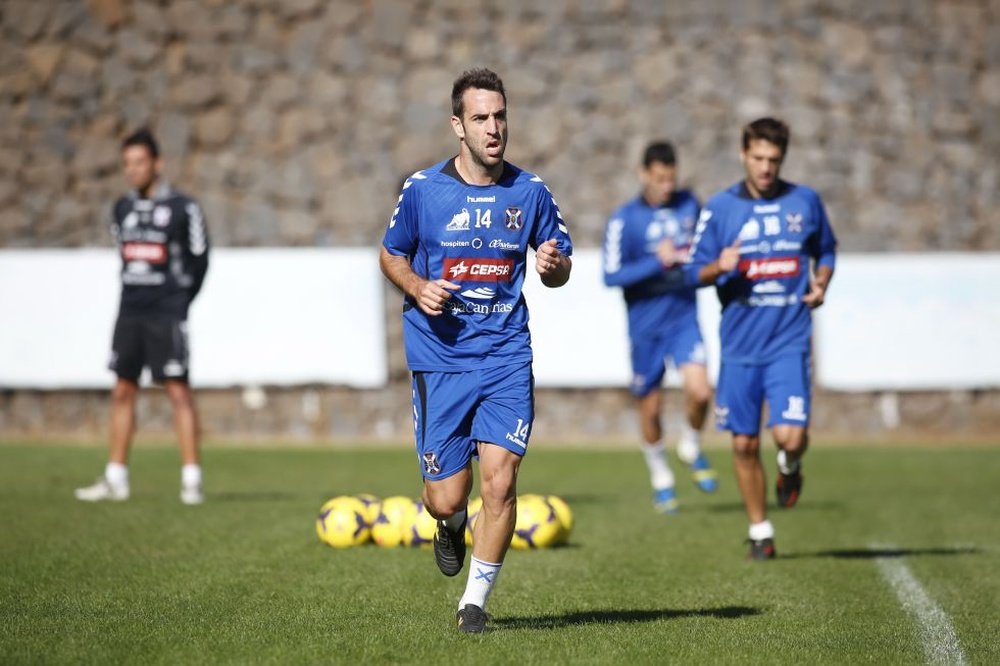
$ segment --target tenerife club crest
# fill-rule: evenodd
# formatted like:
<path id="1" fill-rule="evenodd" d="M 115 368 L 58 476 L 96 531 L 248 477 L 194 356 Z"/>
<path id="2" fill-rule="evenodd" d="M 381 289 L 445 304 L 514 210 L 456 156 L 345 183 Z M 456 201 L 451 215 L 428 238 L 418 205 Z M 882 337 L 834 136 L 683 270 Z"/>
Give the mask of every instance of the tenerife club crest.
<path id="1" fill-rule="evenodd" d="M 788 213 L 786 216 L 787 228 L 789 233 L 802 233 L 803 217 L 801 213 Z"/>
<path id="2" fill-rule="evenodd" d="M 514 206 L 505 208 L 505 225 L 508 230 L 517 231 L 523 227 L 523 211 L 518 207 L 512 207 Z"/>
<path id="3" fill-rule="evenodd" d="M 422 454 L 422 460 L 425 473 L 429 475 L 437 474 L 442 471 L 435 452 L 427 452 Z"/>

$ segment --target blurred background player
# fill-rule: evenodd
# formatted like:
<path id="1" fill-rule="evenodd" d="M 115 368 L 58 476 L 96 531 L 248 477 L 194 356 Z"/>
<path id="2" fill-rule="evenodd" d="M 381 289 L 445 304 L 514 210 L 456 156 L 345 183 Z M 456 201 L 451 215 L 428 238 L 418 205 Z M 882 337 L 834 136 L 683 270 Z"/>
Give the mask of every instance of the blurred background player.
<path id="1" fill-rule="evenodd" d="M 459 155 L 416 173 L 406 181 L 384 237 L 379 263 L 386 277 L 404 292 L 403 323 L 407 360 L 412 376 L 416 447 L 424 481 L 422 501 L 439 523 L 433 546 L 437 565 L 444 575 L 456 576 L 464 565 L 468 498 L 473 484 L 471 459 L 479 457 L 482 508 L 475 525 L 473 552 L 466 589 L 457 609 L 458 630 L 471 634 L 486 631 L 485 604 L 498 575 L 513 534 L 516 511 L 516 476 L 528 443 L 534 413 L 532 363 L 527 309 L 522 292 L 529 246 L 536 249 L 535 269 L 547 287 L 560 287 L 570 278 L 572 245 L 555 200 L 541 179 L 502 160 L 508 139 L 506 98 L 502 80 L 489 69 L 465 71 L 453 84 L 451 125 L 459 141 Z"/>
<path id="2" fill-rule="evenodd" d="M 94 485 L 76 490 L 76 498 L 86 501 L 129 499 L 130 489 L 127 464 L 135 423 L 135 404 L 142 368 L 149 367 L 153 380 L 163 385 L 172 404 L 174 423 L 182 460 L 181 499 L 185 504 L 201 504 L 203 497 L 196 410 L 188 380 L 188 352 L 187 319 L 189 306 L 201 287 L 208 265 L 209 243 L 201 206 L 160 179 L 163 167 L 156 140 L 148 130 L 140 130 L 123 140 L 121 154 L 124 176 L 132 190 L 114 204 L 111 230 L 122 259 L 120 308 L 113 336 L 110 369 L 118 375 L 111 399 L 110 453 L 104 474 Z"/>
<path id="3" fill-rule="evenodd" d="M 760 425 L 764 400 L 768 405 L 768 423 L 778 450 L 777 505 L 788 509 L 797 502 L 802 486 L 801 458 L 807 447 L 811 397 L 811 310 L 822 305 L 835 267 L 836 241 L 820 197 L 813 189 L 779 179 L 779 172 L 788 147 L 789 131 L 782 121 L 764 117 L 744 127 L 741 157 L 746 179 L 711 197 L 701 213 L 690 264 L 684 269 L 689 283 L 715 284 L 722 307 L 720 328 L 721 366 L 716 398 L 717 427 L 732 432 L 735 473 L 749 519 L 750 559 L 774 558 L 774 527 L 767 518 L 765 473 L 760 458 Z"/>
<path id="4" fill-rule="evenodd" d="M 628 326 L 631 346 L 632 392 L 637 398 L 644 454 L 650 474 L 654 506 L 660 511 L 672 513 L 678 509 L 673 474 L 665 454 L 661 421 L 661 386 L 668 359 L 672 360 L 682 379 L 685 404 L 685 413 L 677 447 L 678 457 L 691 468 L 695 482 L 702 491 L 713 492 L 717 487 L 717 475 L 701 451 L 700 440 L 711 394 L 706 371 L 706 353 L 697 318 L 696 288 L 685 284 L 681 266 L 687 262 L 696 221 L 699 214 L 699 202 L 690 191 L 676 189 L 677 169 L 674 147 L 663 141 L 647 145 L 639 173 L 642 189 L 640 194 L 617 209 L 606 224 L 603 263 L 605 285 L 622 287 L 628 313 Z"/>

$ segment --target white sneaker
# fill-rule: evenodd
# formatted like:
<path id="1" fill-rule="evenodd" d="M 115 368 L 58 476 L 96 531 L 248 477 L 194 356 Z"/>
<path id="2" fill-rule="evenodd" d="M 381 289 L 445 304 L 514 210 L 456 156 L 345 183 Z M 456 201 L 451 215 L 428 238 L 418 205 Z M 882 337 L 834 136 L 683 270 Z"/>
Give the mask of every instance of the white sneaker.
<path id="1" fill-rule="evenodd" d="M 75 496 L 78 500 L 92 502 L 108 500 L 115 501 L 123 501 L 128 499 L 130 494 L 129 486 L 126 484 L 112 484 L 104 477 L 100 477 L 96 483 L 90 486 L 76 489 Z"/>
<path id="2" fill-rule="evenodd" d="M 189 505 L 201 505 L 204 501 L 204 495 L 200 484 L 194 484 L 192 485 L 182 485 L 180 496 L 182 503 Z"/>

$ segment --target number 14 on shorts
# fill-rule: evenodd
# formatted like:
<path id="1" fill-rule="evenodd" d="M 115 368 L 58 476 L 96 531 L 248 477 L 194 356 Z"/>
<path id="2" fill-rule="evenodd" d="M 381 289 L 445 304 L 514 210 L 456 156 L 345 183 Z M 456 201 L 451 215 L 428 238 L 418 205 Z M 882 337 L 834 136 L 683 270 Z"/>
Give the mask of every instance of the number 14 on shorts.
<path id="1" fill-rule="evenodd" d="M 513 433 L 509 432 L 506 435 L 506 439 L 511 442 L 522 448 L 526 448 L 529 434 L 530 423 L 524 420 L 519 418 Z"/>

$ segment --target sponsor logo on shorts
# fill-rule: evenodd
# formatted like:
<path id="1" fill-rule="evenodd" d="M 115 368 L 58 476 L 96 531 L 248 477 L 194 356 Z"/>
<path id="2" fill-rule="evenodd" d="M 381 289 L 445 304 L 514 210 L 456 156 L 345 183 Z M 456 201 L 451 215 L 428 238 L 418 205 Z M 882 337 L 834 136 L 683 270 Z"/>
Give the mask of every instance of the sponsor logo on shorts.
<path id="1" fill-rule="evenodd" d="M 800 262 L 799 257 L 785 257 L 781 258 L 761 259 L 747 259 L 739 261 L 739 269 L 749 280 L 760 280 L 793 277 L 798 276 L 800 272 Z"/>
<path id="2" fill-rule="evenodd" d="M 140 261 L 158 264 L 165 263 L 167 259 L 167 251 L 165 246 L 161 244 L 140 242 L 128 242 L 123 245 L 122 252 L 123 256 L 126 261 Z"/>
<path id="3" fill-rule="evenodd" d="M 448 258 L 444 260 L 443 271 L 443 278 L 449 280 L 488 282 L 510 282 L 513 275 L 514 260 L 510 259 L 482 258 Z"/>
<path id="4" fill-rule="evenodd" d="M 425 474 L 432 475 L 437 474 L 442 471 L 435 452 L 427 452 L 422 454 L 422 463 Z"/>

